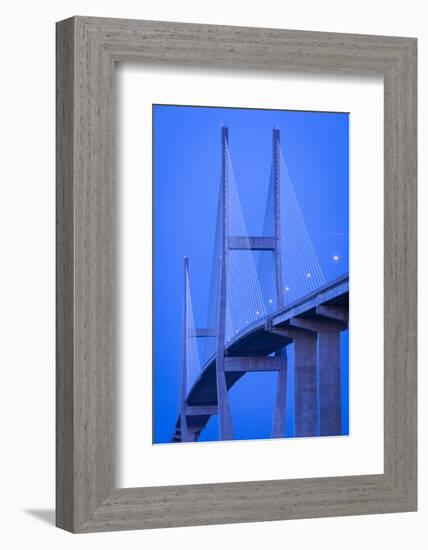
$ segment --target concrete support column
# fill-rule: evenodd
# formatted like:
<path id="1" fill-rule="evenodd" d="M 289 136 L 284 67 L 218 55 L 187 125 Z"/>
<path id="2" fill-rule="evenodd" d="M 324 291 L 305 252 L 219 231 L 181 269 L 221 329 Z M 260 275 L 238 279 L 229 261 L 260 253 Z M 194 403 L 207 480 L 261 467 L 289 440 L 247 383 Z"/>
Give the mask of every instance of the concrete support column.
<path id="1" fill-rule="evenodd" d="M 286 396 L 287 358 L 286 346 L 279 354 L 281 358 L 280 370 L 278 372 L 277 390 L 272 427 L 272 438 L 279 438 L 285 436 L 285 418 Z"/>
<path id="2" fill-rule="evenodd" d="M 324 332 L 322 331 L 318 333 L 318 357 L 319 379 L 320 419 L 320 435 L 341 435 L 341 407 L 340 384 L 340 332 L 336 331 Z"/>
<path id="3" fill-rule="evenodd" d="M 229 440 L 233 439 L 233 435 L 231 417 L 228 399 L 226 377 L 224 369 L 224 355 L 218 355 L 217 358 L 216 374 L 217 394 L 219 425 L 219 440 Z"/>
<path id="4" fill-rule="evenodd" d="M 317 338 L 315 333 L 307 332 L 297 336 L 293 339 L 294 349 L 295 393 L 295 436 L 300 437 L 317 436 Z"/>
<path id="5" fill-rule="evenodd" d="M 341 309 L 328 306 L 318 307 L 316 311 L 324 316 L 317 319 L 291 318 L 291 322 L 293 326 L 308 330 L 316 331 L 318 338 L 317 360 L 319 376 L 320 425 L 320 435 L 340 435 L 341 429 L 340 371 L 340 332 L 347 329 L 347 312 Z"/>
<path id="6" fill-rule="evenodd" d="M 218 315 L 217 338 L 216 377 L 219 426 L 219 440 L 228 440 L 233 439 L 231 416 L 228 399 L 225 369 L 224 345 L 226 325 L 227 287 L 228 251 L 229 226 L 228 221 L 228 155 L 227 151 L 228 143 L 228 127 L 222 127 L 221 132 L 222 165 L 221 178 L 221 212 L 222 234 L 222 256 L 220 262 L 219 289 L 218 294 Z"/>

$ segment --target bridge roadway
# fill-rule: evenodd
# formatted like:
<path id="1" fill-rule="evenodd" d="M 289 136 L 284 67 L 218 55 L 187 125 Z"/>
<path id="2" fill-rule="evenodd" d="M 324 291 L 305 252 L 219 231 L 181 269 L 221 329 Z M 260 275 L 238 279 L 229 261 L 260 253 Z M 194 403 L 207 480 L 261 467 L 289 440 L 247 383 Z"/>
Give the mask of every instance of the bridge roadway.
<path id="1" fill-rule="evenodd" d="M 311 293 L 250 325 L 237 334 L 225 347 L 226 360 L 225 365 L 227 389 L 229 389 L 247 372 L 279 370 L 277 357 L 272 357 L 266 362 L 267 357 L 293 342 L 293 334 L 307 332 L 305 323 L 309 325 L 311 331 L 320 323 L 336 326 L 338 331 L 347 329 L 349 301 L 349 275 L 345 274 Z M 216 359 L 214 354 L 207 362 L 188 393 L 186 406 L 188 426 L 196 441 L 212 414 L 217 414 Z M 181 442 L 180 416 L 178 417 L 172 437 L 173 442 Z"/>

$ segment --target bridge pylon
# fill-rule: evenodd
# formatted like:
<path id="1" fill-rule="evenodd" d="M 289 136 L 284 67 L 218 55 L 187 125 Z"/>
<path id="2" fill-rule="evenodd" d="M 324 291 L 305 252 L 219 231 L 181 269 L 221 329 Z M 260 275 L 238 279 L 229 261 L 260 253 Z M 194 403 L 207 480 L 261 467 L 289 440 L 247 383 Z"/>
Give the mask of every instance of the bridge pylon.
<path id="1" fill-rule="evenodd" d="M 275 263 L 276 294 L 277 300 L 276 309 L 283 308 L 284 302 L 282 272 L 281 243 L 281 210 L 280 206 L 281 202 L 280 167 L 280 129 L 274 128 L 272 134 L 272 162 L 274 194 L 274 233 L 275 247 L 274 251 Z M 285 347 L 276 352 L 276 356 L 281 358 L 280 367 L 278 374 L 277 388 L 272 427 L 272 437 L 284 437 L 285 433 L 285 418 L 286 396 L 287 372 L 287 349 Z"/>
<path id="2" fill-rule="evenodd" d="M 229 243 L 228 201 L 228 129 L 226 126 L 222 126 L 221 131 L 221 185 L 220 189 L 221 221 L 221 250 L 220 267 L 218 291 L 218 305 L 217 310 L 218 314 L 217 333 L 216 375 L 218 411 L 219 423 L 219 436 L 220 440 L 226 440 L 233 439 L 232 424 L 227 389 L 227 385 L 225 369 L 225 342 L 226 320 L 227 296 L 227 271 L 228 265 Z"/>
<path id="3" fill-rule="evenodd" d="M 229 183 L 228 179 L 229 169 L 228 164 L 229 160 L 228 149 L 229 132 L 227 127 L 221 126 L 221 187 L 220 192 L 221 222 L 221 255 L 218 294 L 218 312 L 216 373 L 219 422 L 219 439 L 232 439 L 232 425 L 227 393 L 227 383 L 226 372 L 233 372 L 233 365 L 239 365 L 239 373 L 246 370 L 254 371 L 254 357 L 238 357 L 233 361 L 227 357 L 225 369 L 225 337 L 227 298 L 228 293 L 227 282 L 228 264 L 230 251 L 244 250 L 250 252 L 254 250 L 273 252 L 275 261 L 275 275 L 277 308 L 283 307 L 283 291 L 281 261 L 281 220 L 280 197 L 281 188 L 280 181 L 280 131 L 277 127 L 273 129 L 272 138 L 272 155 L 274 198 L 274 237 L 240 235 L 230 237 L 229 232 Z M 285 437 L 285 413 L 287 358 L 285 348 L 276 353 L 275 369 L 278 373 L 277 393 L 272 424 L 272 437 Z M 266 357 L 259 357 L 257 363 L 257 370 L 264 371 L 272 369 L 272 358 Z"/>

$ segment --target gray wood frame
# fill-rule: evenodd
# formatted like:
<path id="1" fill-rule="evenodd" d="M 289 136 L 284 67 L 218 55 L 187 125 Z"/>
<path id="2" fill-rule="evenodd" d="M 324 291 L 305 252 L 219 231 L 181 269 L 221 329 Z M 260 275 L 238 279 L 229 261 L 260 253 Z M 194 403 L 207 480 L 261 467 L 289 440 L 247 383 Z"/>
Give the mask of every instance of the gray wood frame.
<path id="1" fill-rule="evenodd" d="M 408 38 L 327 33 L 81 17 L 74 17 L 57 24 L 57 482 L 57 526 L 73 532 L 83 532 L 258 521 L 374 513 L 416 511 L 417 504 L 416 243 L 416 162 L 417 158 L 416 103 L 416 39 Z M 115 62 L 126 62 L 218 67 L 259 71 L 310 71 L 382 75 L 384 79 L 385 116 L 384 139 L 385 224 L 384 399 L 384 474 L 378 475 L 164 487 L 115 489 L 114 480 L 115 434 L 114 408 L 115 318 L 115 215 L 113 102 Z"/>

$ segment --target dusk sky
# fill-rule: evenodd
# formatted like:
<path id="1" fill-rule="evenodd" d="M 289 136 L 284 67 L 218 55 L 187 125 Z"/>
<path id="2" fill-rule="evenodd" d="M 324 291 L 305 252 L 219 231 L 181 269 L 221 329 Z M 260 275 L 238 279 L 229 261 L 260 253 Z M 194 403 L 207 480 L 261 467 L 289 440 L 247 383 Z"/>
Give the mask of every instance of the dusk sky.
<path id="1" fill-rule="evenodd" d="M 312 242 L 326 281 L 348 272 L 348 228 L 349 114 L 333 113 L 153 105 L 153 205 L 154 209 L 153 260 L 153 341 L 154 443 L 165 443 L 170 441 L 178 409 L 181 351 L 183 294 L 183 257 L 189 257 L 191 287 L 196 326 L 205 327 L 210 285 L 221 165 L 220 134 L 222 124 L 229 126 L 229 148 L 243 212 L 249 234 L 261 236 L 271 167 L 273 126 L 281 131 L 281 148 Z M 277 373 L 248 373 L 229 392 L 234 439 L 254 439 L 270 437 L 276 386 Z M 342 433 L 348 433 L 348 336 L 345 331 L 341 336 L 342 409 Z M 289 368 L 286 415 L 286 438 L 294 435 L 293 369 Z M 218 436 L 218 417 L 212 417 L 199 440 L 216 440 Z M 290 347 L 289 363 L 291 368 L 292 353 Z"/>

